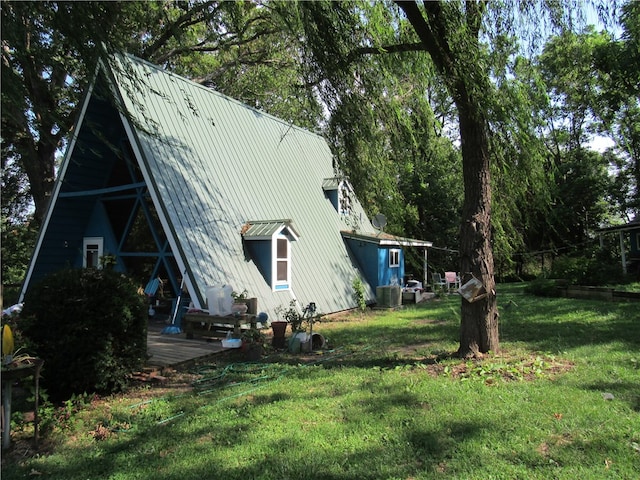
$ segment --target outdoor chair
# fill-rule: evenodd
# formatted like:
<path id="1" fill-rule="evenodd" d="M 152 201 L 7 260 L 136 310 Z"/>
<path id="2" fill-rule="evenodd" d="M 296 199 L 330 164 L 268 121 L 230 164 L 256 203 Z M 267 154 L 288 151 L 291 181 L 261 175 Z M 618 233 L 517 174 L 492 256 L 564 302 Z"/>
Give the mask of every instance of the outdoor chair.
<path id="1" fill-rule="evenodd" d="M 432 278 L 432 286 L 434 292 L 438 288 L 445 288 L 447 285 L 447 283 L 440 273 L 433 273 L 431 274 Z"/>
<path id="2" fill-rule="evenodd" d="M 452 285 L 454 289 L 458 289 L 460 286 L 460 275 L 455 272 L 445 272 L 445 279 L 446 285 L 448 290 L 451 290 Z"/>

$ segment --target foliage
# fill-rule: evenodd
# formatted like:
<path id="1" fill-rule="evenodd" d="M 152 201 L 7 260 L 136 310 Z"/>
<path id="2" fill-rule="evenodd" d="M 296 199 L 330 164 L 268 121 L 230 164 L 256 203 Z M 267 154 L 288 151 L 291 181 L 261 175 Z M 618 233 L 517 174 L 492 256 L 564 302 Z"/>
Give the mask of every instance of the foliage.
<path id="1" fill-rule="evenodd" d="M 2 167 L 8 164 L 16 166 L 13 177 L 18 179 L 27 176 L 29 183 L 29 193 L 33 201 L 35 219 L 39 223 L 43 218 L 55 175 L 56 150 L 63 147 L 65 138 L 75 121 L 77 103 L 86 84 L 86 77 L 91 74 L 101 53 L 103 44 L 114 45 L 122 41 L 127 35 L 118 21 L 124 11 L 132 13 L 127 2 L 6 2 L 2 4 L 3 65 L 2 70 L 2 126 L 3 136 Z"/>
<path id="2" fill-rule="evenodd" d="M 283 320 L 290 324 L 292 333 L 301 332 L 305 331 L 315 323 L 321 320 L 323 315 L 317 312 L 316 309 L 315 303 L 310 303 L 300 312 L 297 301 L 295 300 L 291 300 L 287 309 L 280 306 L 276 310 L 278 317 L 282 316 Z"/>
<path id="3" fill-rule="evenodd" d="M 296 48 L 298 36 L 294 32 L 288 36 L 287 3 L 271 2 L 268 7 L 260 2 L 218 2 L 200 1 L 187 3 L 174 1 L 90 2 L 34 2 L 4 1 L 2 11 L 3 52 L 2 85 L 2 125 L 3 137 L 2 168 L 12 165 L 11 176 L 13 184 L 22 184 L 27 176 L 30 188 L 24 192 L 34 201 L 36 221 L 42 220 L 55 175 L 56 151 L 66 146 L 66 138 L 79 111 L 79 102 L 99 59 L 107 52 L 124 51 L 151 61 L 289 121 L 296 121 L 307 127 L 314 127 L 323 112 L 311 93 L 300 86 Z"/>
<path id="4" fill-rule="evenodd" d="M 112 270 L 84 269 L 67 269 L 48 276 L 30 289 L 25 298 L 25 305 L 20 323 L 23 335 L 30 341 L 33 353 L 44 360 L 43 384 L 53 399 L 60 400 L 85 392 L 106 393 L 123 389 L 127 384 L 128 375 L 141 367 L 146 359 L 146 333 L 147 313 L 143 297 L 137 294 L 136 285 L 123 275 Z"/>
<path id="5" fill-rule="evenodd" d="M 361 312 L 365 311 L 367 306 L 366 301 L 363 283 L 359 276 L 353 279 L 352 285 L 354 292 L 354 297 L 356 301 L 358 308 Z"/>
<path id="6" fill-rule="evenodd" d="M 235 300 L 243 300 L 249 298 L 248 296 L 248 292 L 245 288 L 244 290 L 238 293 L 239 292 L 233 291 L 231 294 L 232 298 Z"/>
<path id="7" fill-rule="evenodd" d="M 22 281 L 32 254 L 32 250 L 37 236 L 37 229 L 33 222 L 28 221 L 24 223 L 14 223 L 3 216 L 1 227 L 1 238 L 0 255 L 2 259 L 0 267 L 3 286 L 3 300 L 6 306 L 18 303 L 19 287 Z"/>
<path id="8" fill-rule="evenodd" d="M 640 90 L 640 3 L 628 0 L 622 7 L 620 17 L 622 28 L 622 34 L 619 39 L 613 39 L 602 45 L 598 45 L 593 52 L 593 64 L 600 84 L 599 113 L 603 133 L 608 133 L 615 142 L 615 146 L 610 152 L 617 171 L 618 202 L 621 210 L 626 215 L 640 213 L 640 108 L 638 97 Z"/>
<path id="9" fill-rule="evenodd" d="M 3 113 L 3 167 L 12 177 L 6 182 L 17 207 L 27 191 L 36 198 L 36 220 L 42 217 L 55 170 L 55 149 L 61 147 L 78 107 L 78 98 L 105 44 L 107 51 L 126 50 L 298 125 L 323 129 L 332 146 L 338 171 L 349 177 L 370 215 L 383 211 L 389 219 L 388 233 L 429 239 L 442 248 L 430 260 L 442 266 L 470 261 L 457 270 L 473 271 L 490 286 L 494 257 L 498 274 L 523 273 L 519 252 L 579 243 L 587 231 L 610 214 L 603 201 L 617 204 L 624 213 L 633 208 L 639 132 L 637 110 L 638 2 L 628 2 L 622 8 L 623 36 L 618 42 L 589 30 L 578 36 L 568 32 L 553 39 L 537 63 L 524 60 L 524 41 L 544 46 L 543 35 L 556 30 L 574 31 L 584 7 L 580 4 L 492 2 L 288 2 L 3 2 L 3 33 Z M 599 158 L 572 148 L 592 129 L 613 131 L 621 140 L 616 151 Z M 614 189 L 605 181 L 606 161 L 619 167 Z M 411 269 L 422 263 L 418 255 L 406 255 Z M 586 114 L 603 117 L 581 129 Z M 598 14 L 607 13 L 608 5 L 597 2 Z M 482 245 L 480 254 L 469 251 L 469 245 Z M 29 176 L 30 190 L 25 189 L 24 175 Z M 480 238 L 471 241 L 475 226 Z M 575 129 L 564 128 L 566 118 Z M 545 156 L 543 139 L 551 154 Z"/>
<path id="10" fill-rule="evenodd" d="M 612 258 L 611 253 L 606 250 L 598 250 L 592 256 L 576 255 L 563 255 L 555 259 L 549 274 L 550 278 L 563 279 L 571 284 L 578 285 L 585 285 L 598 286 L 616 283 L 623 283 L 622 277 L 617 259 Z"/>
<path id="11" fill-rule="evenodd" d="M 557 281 L 541 276 L 532 281 L 527 285 L 526 292 L 532 295 L 539 296 L 550 297 L 554 297 L 559 296 L 559 291 L 557 287 Z"/>

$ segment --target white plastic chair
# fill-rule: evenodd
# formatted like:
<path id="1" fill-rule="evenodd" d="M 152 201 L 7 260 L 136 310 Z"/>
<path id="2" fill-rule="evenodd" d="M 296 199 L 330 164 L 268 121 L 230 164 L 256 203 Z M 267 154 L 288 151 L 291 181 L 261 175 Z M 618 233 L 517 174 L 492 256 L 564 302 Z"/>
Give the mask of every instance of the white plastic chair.
<path id="1" fill-rule="evenodd" d="M 432 287 L 435 292 L 437 286 L 438 287 L 443 288 L 447 287 L 447 282 L 443 278 L 440 273 L 432 273 Z"/>

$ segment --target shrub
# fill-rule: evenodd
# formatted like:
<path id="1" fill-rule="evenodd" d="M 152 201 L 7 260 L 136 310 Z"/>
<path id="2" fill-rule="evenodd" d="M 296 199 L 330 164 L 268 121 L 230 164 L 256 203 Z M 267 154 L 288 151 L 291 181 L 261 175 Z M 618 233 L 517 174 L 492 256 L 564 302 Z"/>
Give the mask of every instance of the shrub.
<path id="1" fill-rule="evenodd" d="M 560 279 L 564 279 L 570 284 L 576 285 L 583 284 L 583 281 L 586 277 L 586 273 L 588 269 L 588 260 L 584 257 L 574 257 L 566 255 L 557 257 L 553 262 L 550 274 L 550 278 Z"/>
<path id="2" fill-rule="evenodd" d="M 527 293 L 537 296 L 552 297 L 558 296 L 559 292 L 557 288 L 556 280 L 548 279 L 543 277 L 539 277 L 529 283 L 525 289 Z"/>
<path id="3" fill-rule="evenodd" d="M 119 273 L 111 270 L 85 269 L 66 269 L 49 276 L 29 289 L 26 296 L 21 325 L 24 336 L 28 338 L 35 354 L 44 359 L 43 384 L 53 400 L 63 400 L 74 394 L 81 394 L 85 392 L 109 393 L 121 390 L 126 386 L 129 373 L 141 367 L 146 359 L 146 340 L 147 312 L 143 297 L 137 293 L 137 287 L 131 280 Z"/>
<path id="4" fill-rule="evenodd" d="M 554 260 L 550 274 L 550 278 L 562 279 L 566 280 L 569 284 L 578 285 L 587 285 L 596 286 L 624 282 L 619 261 L 612 257 L 608 251 L 602 250 L 597 250 L 590 255 L 574 256 L 562 256 L 558 257 Z"/>
<path id="5" fill-rule="evenodd" d="M 365 297 L 364 286 L 360 277 L 355 277 L 352 283 L 352 286 L 354 290 L 354 297 L 357 303 L 358 307 L 361 312 L 365 311 L 367 306 Z"/>

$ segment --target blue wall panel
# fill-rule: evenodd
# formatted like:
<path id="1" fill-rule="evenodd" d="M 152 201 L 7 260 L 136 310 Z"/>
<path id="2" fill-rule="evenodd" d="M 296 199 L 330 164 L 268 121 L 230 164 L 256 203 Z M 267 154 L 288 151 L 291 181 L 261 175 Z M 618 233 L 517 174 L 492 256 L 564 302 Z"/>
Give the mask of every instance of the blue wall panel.
<path id="1" fill-rule="evenodd" d="M 370 284 L 374 291 L 377 286 L 381 285 L 380 282 L 379 273 L 377 245 L 371 243 L 353 239 L 346 239 L 347 244 L 361 269 L 366 280 Z"/>

